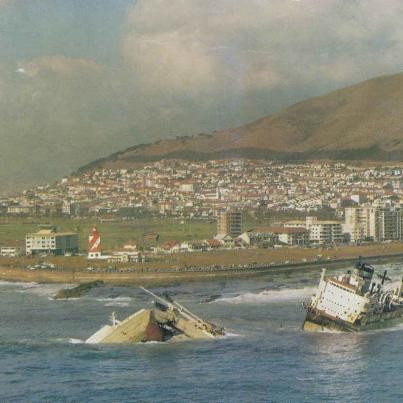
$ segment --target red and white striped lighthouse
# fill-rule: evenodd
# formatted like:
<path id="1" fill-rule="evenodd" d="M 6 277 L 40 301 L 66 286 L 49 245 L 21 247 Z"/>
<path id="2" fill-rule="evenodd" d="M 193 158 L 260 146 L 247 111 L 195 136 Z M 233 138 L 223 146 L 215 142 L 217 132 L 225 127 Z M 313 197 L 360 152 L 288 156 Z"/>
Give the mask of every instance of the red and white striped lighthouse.
<path id="1" fill-rule="evenodd" d="M 89 237 L 88 248 L 88 258 L 91 259 L 96 259 L 101 257 L 101 251 L 102 253 L 101 244 L 101 240 L 100 235 L 95 225 L 92 230 L 92 232 Z"/>

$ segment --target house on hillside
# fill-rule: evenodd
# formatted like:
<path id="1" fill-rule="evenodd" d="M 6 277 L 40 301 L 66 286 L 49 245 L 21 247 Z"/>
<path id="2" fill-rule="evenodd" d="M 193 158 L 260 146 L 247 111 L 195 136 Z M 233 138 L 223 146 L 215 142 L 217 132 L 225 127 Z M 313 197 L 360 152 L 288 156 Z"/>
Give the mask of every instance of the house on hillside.
<path id="1" fill-rule="evenodd" d="M 234 247 L 234 239 L 230 234 L 220 233 L 214 237 L 214 239 L 219 241 L 223 247 L 227 248 L 231 248 Z"/>
<path id="2" fill-rule="evenodd" d="M 178 241 L 172 240 L 168 240 L 163 243 L 162 243 L 160 247 L 163 252 L 166 253 L 178 253 L 180 250 L 180 244 Z"/>
<path id="3" fill-rule="evenodd" d="M 222 247 L 222 243 L 219 240 L 215 239 L 211 239 L 206 241 L 208 249 L 210 250 L 214 250 L 219 249 Z"/>

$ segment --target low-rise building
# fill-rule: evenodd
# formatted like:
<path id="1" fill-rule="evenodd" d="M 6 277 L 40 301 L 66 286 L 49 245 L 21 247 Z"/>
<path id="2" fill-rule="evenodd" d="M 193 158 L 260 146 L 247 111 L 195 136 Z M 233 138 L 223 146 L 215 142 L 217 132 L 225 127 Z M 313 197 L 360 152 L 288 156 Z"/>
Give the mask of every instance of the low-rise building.
<path id="1" fill-rule="evenodd" d="M 14 242 L 8 242 L 8 243 L 1 246 L 0 247 L 0 256 L 3 257 L 19 257 L 24 255 L 25 253 L 25 246 L 23 242 L 16 241 Z"/>
<path id="2" fill-rule="evenodd" d="M 278 241 L 278 234 L 274 233 L 272 227 L 257 227 L 252 229 L 241 235 L 245 241 L 249 238 L 249 246 L 261 247 L 266 248 L 275 245 Z"/>
<path id="3" fill-rule="evenodd" d="M 221 245 L 227 248 L 232 248 L 234 245 L 234 238 L 229 234 L 223 233 L 219 233 L 213 238 L 221 243 Z"/>
<path id="4" fill-rule="evenodd" d="M 111 252 L 113 253 L 108 257 L 108 261 L 112 263 L 137 263 L 142 260 L 139 252 L 137 249 L 136 245 L 129 244 L 125 244 L 122 249 Z"/>
<path id="5" fill-rule="evenodd" d="M 308 230 L 304 228 L 298 227 L 284 227 L 279 231 L 277 232 L 279 241 L 290 246 L 307 246 L 310 241 L 310 234 Z"/>
<path id="6" fill-rule="evenodd" d="M 37 233 L 31 233 L 26 235 L 26 254 L 29 255 L 41 254 L 64 255 L 67 253 L 78 253 L 79 249 L 79 238 L 77 233 L 71 232 L 58 232 L 56 227 L 52 226 L 47 226 L 41 228 Z"/>
<path id="7" fill-rule="evenodd" d="M 176 253 L 180 251 L 180 243 L 174 240 L 166 240 L 161 246 L 161 250 L 166 253 Z"/>
<path id="8" fill-rule="evenodd" d="M 315 217 L 307 217 L 306 220 L 307 225 L 306 226 L 309 231 L 310 235 L 310 242 L 316 244 L 324 245 L 329 244 L 342 243 L 344 239 L 342 226 L 341 222 L 329 220 L 325 221 L 320 221 Z"/>
<path id="9" fill-rule="evenodd" d="M 35 214 L 36 210 L 37 209 L 33 206 L 19 205 L 9 205 L 7 209 L 7 214 L 12 215 L 30 215 Z"/>

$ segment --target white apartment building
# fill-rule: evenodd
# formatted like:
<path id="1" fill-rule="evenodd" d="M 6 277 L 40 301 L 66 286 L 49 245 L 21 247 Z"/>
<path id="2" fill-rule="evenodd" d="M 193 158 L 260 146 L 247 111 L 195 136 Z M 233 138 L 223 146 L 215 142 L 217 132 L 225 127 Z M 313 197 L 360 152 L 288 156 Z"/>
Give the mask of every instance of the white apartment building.
<path id="1" fill-rule="evenodd" d="M 342 224 L 337 221 L 320 221 L 315 217 L 306 217 L 306 227 L 310 232 L 310 242 L 316 244 L 330 244 L 339 243 L 343 242 L 343 235 Z"/>
<path id="2" fill-rule="evenodd" d="M 351 207 L 345 209 L 345 222 L 343 228 L 345 233 L 349 234 L 351 242 L 356 242 L 368 239 L 376 239 L 376 208 L 368 206 L 364 206 L 362 207 Z"/>
<path id="3" fill-rule="evenodd" d="M 37 233 L 26 234 L 26 255 L 34 255 L 39 253 L 43 253 L 55 255 L 63 255 L 67 253 L 77 253 L 79 249 L 78 240 L 78 234 L 73 232 L 57 232 L 55 227 L 49 226 L 51 227 L 40 229 Z"/>
<path id="4" fill-rule="evenodd" d="M 401 213 L 401 209 L 390 205 L 384 206 L 369 206 L 349 208 L 345 208 L 345 215 L 344 232 L 349 234 L 351 242 L 355 242 L 370 239 L 381 242 L 388 240 L 398 240 L 402 239 L 402 221 L 403 217 Z"/>

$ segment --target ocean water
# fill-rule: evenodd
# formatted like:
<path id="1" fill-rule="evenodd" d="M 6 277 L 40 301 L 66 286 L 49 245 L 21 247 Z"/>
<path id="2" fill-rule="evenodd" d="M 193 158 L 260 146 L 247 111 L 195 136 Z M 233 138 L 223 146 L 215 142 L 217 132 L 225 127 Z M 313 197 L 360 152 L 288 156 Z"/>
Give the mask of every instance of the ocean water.
<path id="1" fill-rule="evenodd" d="M 53 301 L 50 297 L 63 286 L 0 282 L 0 402 L 181 402 L 397 402 L 403 400 L 403 325 L 385 330 L 356 334 L 333 333 L 311 334 L 302 332 L 301 327 L 304 316 L 301 302 L 313 293 L 319 277 L 319 272 L 300 273 L 258 276 L 247 280 L 231 280 L 214 283 L 198 282 L 171 286 L 166 289 L 179 301 L 195 312 L 227 328 L 229 335 L 219 340 L 110 346 L 87 345 L 82 342 L 107 321 L 112 311 L 122 318 L 142 307 L 150 305 L 149 296 L 137 288 L 123 287 L 105 287 L 93 290 L 81 299 L 65 301 Z M 403 275 L 403 266 L 396 265 L 390 266 L 390 275 L 396 277 Z M 162 288 L 152 288 L 156 292 L 162 292 Z"/>

